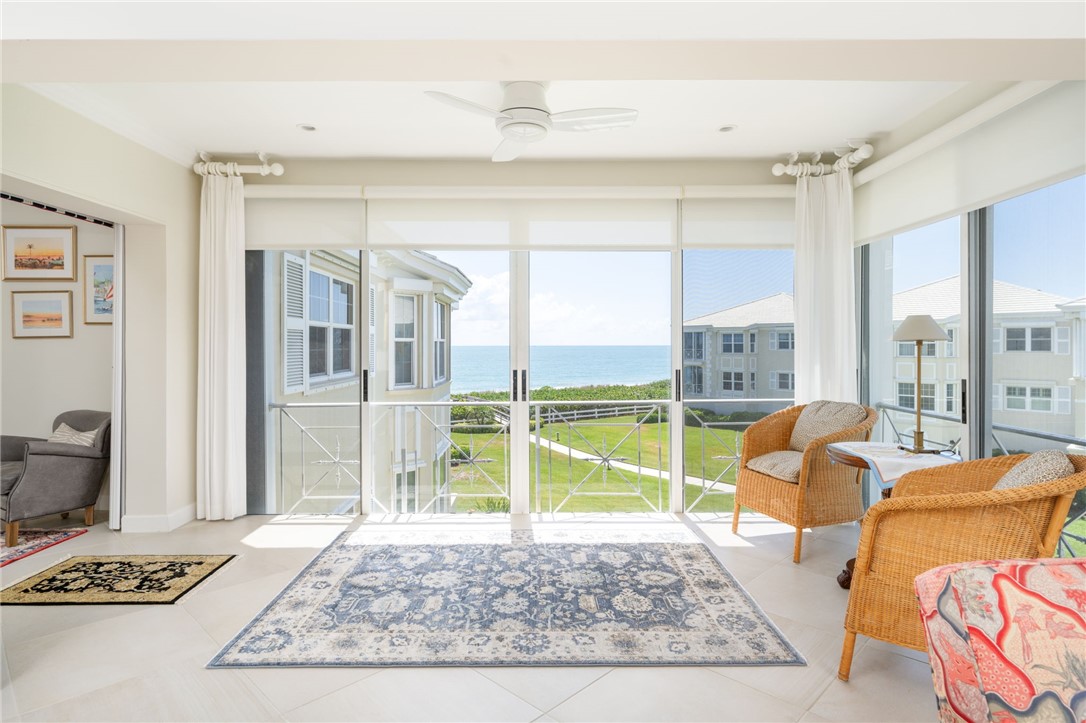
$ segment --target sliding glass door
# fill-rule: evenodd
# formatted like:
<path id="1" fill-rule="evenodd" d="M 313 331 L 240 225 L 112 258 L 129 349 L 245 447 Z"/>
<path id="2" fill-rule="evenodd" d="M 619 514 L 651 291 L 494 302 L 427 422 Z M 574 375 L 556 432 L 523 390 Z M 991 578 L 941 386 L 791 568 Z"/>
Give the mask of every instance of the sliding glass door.
<path id="1" fill-rule="evenodd" d="M 376 250 L 369 253 L 371 314 L 370 353 L 372 374 L 368 394 L 372 471 L 372 514 L 509 512 L 510 497 L 510 430 L 509 253 L 502 251 L 442 251 Z"/>
<path id="2" fill-rule="evenodd" d="M 529 416 L 529 505 L 532 512 L 657 512 L 669 510 L 669 402 L 671 398 L 670 349 L 670 252 L 648 251 L 542 251 L 529 254 L 529 348 L 527 412 Z"/>
<path id="3" fill-rule="evenodd" d="M 356 251 L 309 249 L 295 249 L 287 251 L 248 251 L 248 284 L 263 289 L 263 308 L 249 308 L 250 394 L 265 400 L 264 409 L 250 414 L 250 436 L 260 436 L 265 445 L 267 472 L 263 489 L 250 483 L 250 500 L 258 496 L 264 511 L 303 514 L 353 514 L 360 511 L 362 454 L 359 419 L 364 362 L 359 353 L 359 340 L 365 334 L 362 322 L 362 256 Z"/>

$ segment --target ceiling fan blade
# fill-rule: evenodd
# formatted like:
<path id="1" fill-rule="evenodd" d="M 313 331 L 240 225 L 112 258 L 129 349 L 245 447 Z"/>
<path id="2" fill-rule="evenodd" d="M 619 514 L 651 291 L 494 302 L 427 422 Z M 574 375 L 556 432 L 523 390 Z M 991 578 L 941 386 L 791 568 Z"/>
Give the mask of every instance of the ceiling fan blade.
<path id="1" fill-rule="evenodd" d="M 505 162 L 515 160 L 526 149 L 528 144 L 519 141 L 507 139 L 503 139 L 493 153 L 492 158 L 492 162 Z"/>
<path id="2" fill-rule="evenodd" d="M 506 116 L 500 112 L 462 98 L 438 91 L 423 91 L 427 96 L 446 104 L 459 109 L 496 119 L 505 118 Z"/>
<path id="3" fill-rule="evenodd" d="M 638 111 L 632 109 L 614 108 L 587 108 L 567 111 L 551 114 L 550 121 L 554 130 L 569 131 L 585 131 L 626 127 L 632 125 L 638 117 Z"/>

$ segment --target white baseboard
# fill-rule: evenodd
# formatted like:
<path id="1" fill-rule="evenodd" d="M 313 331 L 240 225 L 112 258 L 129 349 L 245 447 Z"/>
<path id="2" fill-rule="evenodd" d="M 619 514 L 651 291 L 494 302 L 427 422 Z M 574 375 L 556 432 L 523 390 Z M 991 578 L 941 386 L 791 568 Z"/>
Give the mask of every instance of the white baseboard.
<path id="1" fill-rule="evenodd" d="M 121 522 L 121 533 L 136 533 L 169 532 L 195 519 L 196 515 L 196 504 L 191 504 L 164 515 L 123 515 Z"/>

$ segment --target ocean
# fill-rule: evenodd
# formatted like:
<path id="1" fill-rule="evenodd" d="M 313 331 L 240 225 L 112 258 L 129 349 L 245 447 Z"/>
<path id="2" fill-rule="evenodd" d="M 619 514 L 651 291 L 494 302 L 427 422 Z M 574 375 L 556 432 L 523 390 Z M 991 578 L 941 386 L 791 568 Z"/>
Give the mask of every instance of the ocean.
<path id="1" fill-rule="evenodd" d="M 529 381 L 531 388 L 623 384 L 641 384 L 670 378 L 670 348 L 666 346 L 531 346 L 530 351 Z M 452 347 L 452 376 L 451 393 L 508 390 L 511 383 L 508 346 L 456 346 Z"/>

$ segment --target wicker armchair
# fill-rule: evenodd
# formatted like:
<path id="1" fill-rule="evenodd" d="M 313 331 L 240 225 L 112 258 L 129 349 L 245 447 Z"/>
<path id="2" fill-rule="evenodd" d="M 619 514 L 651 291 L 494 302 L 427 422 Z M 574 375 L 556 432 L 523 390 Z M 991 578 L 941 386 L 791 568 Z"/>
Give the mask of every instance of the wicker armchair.
<path id="1" fill-rule="evenodd" d="M 880 501 L 869 509 L 863 520 L 844 627 L 846 631 L 838 677 L 848 681 L 857 633 L 920 651 L 926 650 L 925 636 L 914 588 L 914 579 L 923 572 L 947 564 L 978 560 L 1052 557 L 1075 492 L 1086 487 L 1086 456 L 1069 456 L 1076 474 L 1056 480 L 1022 487 L 993 490 L 995 483 L 1010 469 L 1029 455 L 1020 454 L 961 463 L 908 473 L 898 481 L 890 499 Z"/>
<path id="2" fill-rule="evenodd" d="M 825 450 L 826 445 L 834 442 L 867 441 L 877 420 L 877 411 L 865 406 L 866 418 L 859 424 L 831 434 L 813 439 L 804 449 L 798 484 L 784 481 L 748 468 L 751 459 L 776 451 L 787 450 L 796 422 L 806 405 L 799 405 L 777 412 L 754 423 L 745 431 L 736 486 L 732 533 L 738 533 L 740 507 L 745 507 L 767 515 L 796 528 L 793 562 L 800 562 L 803 529 L 842 523 L 859 519 L 863 514 L 862 494 L 860 482 L 862 470 L 844 465 L 832 463 Z"/>

